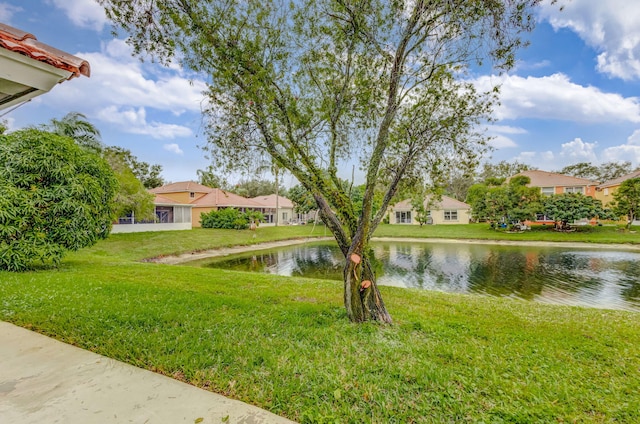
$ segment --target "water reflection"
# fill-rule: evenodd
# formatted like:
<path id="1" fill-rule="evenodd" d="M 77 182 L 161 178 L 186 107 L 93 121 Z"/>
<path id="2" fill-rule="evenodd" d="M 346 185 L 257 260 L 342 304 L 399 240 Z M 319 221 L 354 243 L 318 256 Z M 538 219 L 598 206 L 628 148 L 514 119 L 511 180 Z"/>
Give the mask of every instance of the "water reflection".
<path id="1" fill-rule="evenodd" d="M 376 259 L 375 267 L 379 284 L 460 293 L 473 293 L 494 296 L 504 296 L 547 303 L 554 303 L 640 311 L 640 253 L 630 252 L 466 244 L 398 243 L 374 243 L 373 249 Z M 282 275 L 341 280 L 343 259 L 335 244 L 316 243 L 237 256 L 229 259 L 211 259 L 204 266 L 237 270 L 267 272 Z"/>

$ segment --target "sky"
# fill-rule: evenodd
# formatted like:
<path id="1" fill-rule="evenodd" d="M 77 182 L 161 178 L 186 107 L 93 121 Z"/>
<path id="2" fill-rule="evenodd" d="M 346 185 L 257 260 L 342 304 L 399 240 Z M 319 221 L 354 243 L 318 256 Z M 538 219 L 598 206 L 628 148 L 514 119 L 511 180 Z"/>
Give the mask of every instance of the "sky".
<path id="1" fill-rule="evenodd" d="M 634 168 L 640 166 L 640 21 L 640 2 L 625 0 L 561 0 L 564 10 L 544 0 L 538 11 L 536 29 L 527 37 L 531 45 L 519 52 L 516 67 L 505 74 L 476 72 L 470 76 L 478 88 L 486 89 L 496 84 L 501 84 L 501 105 L 494 110 L 495 121 L 488 129 L 494 149 L 487 161 L 518 161 L 542 170 L 555 171 L 573 163 L 590 162 L 597 165 L 609 161 L 631 161 Z M 162 165 L 165 181 L 197 180 L 196 170 L 206 168 L 209 164 L 201 147 L 206 141 L 201 113 L 206 78 L 174 65 L 168 68 L 134 58 L 123 37 L 115 39 L 102 9 L 92 0 L 0 0 L 0 21 L 35 35 L 38 40 L 87 60 L 91 66 L 91 78 L 76 78 L 54 87 L 51 91 L 6 114 L 6 110 L 0 112 L 0 119 L 7 120 L 10 130 L 44 123 L 73 111 L 83 113 L 100 130 L 104 144 L 127 148 L 142 161 Z"/>

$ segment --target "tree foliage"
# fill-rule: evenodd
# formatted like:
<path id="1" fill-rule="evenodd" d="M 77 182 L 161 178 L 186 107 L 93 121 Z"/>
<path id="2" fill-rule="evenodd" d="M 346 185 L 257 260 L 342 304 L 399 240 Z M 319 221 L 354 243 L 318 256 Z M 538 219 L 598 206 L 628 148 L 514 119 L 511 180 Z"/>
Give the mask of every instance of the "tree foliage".
<path id="1" fill-rule="evenodd" d="M 602 218 L 608 218 L 610 214 L 603 209 L 601 201 L 579 193 L 566 193 L 549 196 L 544 199 L 544 214 L 560 224 L 562 228 L 567 228 L 569 224 L 581 219 Z"/>
<path id="2" fill-rule="evenodd" d="M 588 179 L 595 181 L 604 182 L 611 180 L 632 172 L 632 164 L 628 160 L 623 162 L 607 162 L 597 166 L 589 162 L 582 162 L 566 166 L 559 171 L 559 173 L 576 177 Z"/>
<path id="3" fill-rule="evenodd" d="M 198 182 L 201 184 L 211 188 L 219 188 L 225 190 L 229 190 L 228 184 L 225 178 L 217 174 L 216 169 L 213 165 L 209 165 L 206 169 L 197 169 Z"/>
<path id="4" fill-rule="evenodd" d="M 517 161 L 509 162 L 504 160 L 497 163 L 483 163 L 479 178 L 480 182 L 490 185 L 499 185 L 506 181 L 506 179 L 524 171 L 532 170 L 533 168 L 529 165 Z"/>
<path id="5" fill-rule="evenodd" d="M 640 178 L 633 178 L 625 181 L 621 184 L 617 191 L 613 194 L 614 200 L 612 207 L 614 214 L 620 217 L 625 216 L 627 219 L 627 227 L 629 227 L 634 221 L 640 217 Z"/>
<path id="6" fill-rule="evenodd" d="M 28 269 L 37 261 L 57 264 L 66 251 L 73 251 L 92 245 L 109 234 L 114 216 L 114 202 L 117 183 L 107 163 L 97 155 L 79 147 L 70 138 L 35 129 L 27 129 L 0 136 L 0 228 L 0 269 L 19 271 Z"/>
<path id="7" fill-rule="evenodd" d="M 305 214 L 316 208 L 317 208 L 313 195 L 305 188 L 299 184 L 290 188 L 287 193 L 287 197 L 293 202 L 294 206 L 294 210 L 296 213 Z"/>
<path id="8" fill-rule="evenodd" d="M 249 198 L 260 196 L 275 194 L 277 192 L 281 193 L 281 195 L 286 195 L 286 191 L 283 186 L 277 188 L 275 181 L 274 181 L 255 178 L 241 181 L 229 189 L 234 193 Z"/>
<path id="9" fill-rule="evenodd" d="M 161 175 L 162 170 L 162 166 L 158 164 L 151 165 L 147 162 L 141 161 L 129 150 L 118 146 L 110 146 L 105 149 L 105 155 L 113 157 L 119 157 L 118 161 L 126 164 L 131 171 L 146 189 L 150 189 L 162 186 L 165 182 Z"/>
<path id="10" fill-rule="evenodd" d="M 43 127 L 54 133 L 73 139 L 77 145 L 84 149 L 102 156 L 112 168 L 118 183 L 118 192 L 115 198 L 116 205 L 116 213 L 120 216 L 124 216 L 133 212 L 138 219 L 152 219 L 154 215 L 153 196 L 147 192 L 148 188 L 160 186 L 164 183 L 160 175 L 162 169 L 160 165 L 151 166 L 145 162 L 141 162 L 128 150 L 121 147 L 113 146 L 105 147 L 102 142 L 99 130 L 83 114 L 76 112 L 70 112 L 61 119 L 53 119 Z"/>
<path id="11" fill-rule="evenodd" d="M 103 148 L 100 132 L 87 118 L 84 114 L 77 112 L 70 112 L 60 119 L 51 119 L 49 124 L 45 125 L 44 129 L 53 133 L 71 138 L 81 147 L 95 153 L 101 152 Z"/>
<path id="12" fill-rule="evenodd" d="M 150 220 L 155 218 L 155 213 L 154 196 L 148 192 L 144 185 L 136 176 L 131 169 L 124 156 L 115 148 L 108 148 L 103 151 L 102 155 L 113 171 L 118 184 L 118 189 L 114 200 L 116 206 L 115 211 L 117 216 L 121 217 L 133 214 L 136 220 Z"/>
<path id="13" fill-rule="evenodd" d="M 402 180 L 423 175 L 426 168 L 432 177 L 442 171 L 454 157 L 473 164 L 487 147 L 482 124 L 488 122 L 497 92 L 481 93 L 464 77 L 468 64 L 489 62 L 504 70 L 515 63 L 515 52 L 523 43 L 519 34 L 534 27 L 533 8 L 540 0 L 470 1 L 303 0 L 294 2 L 250 2 L 234 0 L 98 0 L 106 7 L 107 15 L 129 34 L 135 54 L 149 54 L 163 62 L 178 60 L 187 67 L 209 75 L 207 145 L 210 155 L 222 168 L 246 166 L 246 161 L 267 155 L 279 167 L 287 170 L 313 195 L 323 219 L 344 254 L 344 301 L 348 316 L 352 321 L 391 321 L 376 285 L 368 247 L 371 235 L 381 221 Z M 367 175 L 360 214 L 338 176 L 339 166 L 356 157 Z M 374 210 L 374 194 L 383 186 L 381 208 Z"/>
<path id="14" fill-rule="evenodd" d="M 493 223 L 502 222 L 506 223 L 521 222 L 534 219 L 542 209 L 540 188 L 536 187 L 528 187 L 531 178 L 524 176 L 517 176 L 498 186 L 489 186 L 485 184 L 477 184 L 471 187 L 467 199 L 472 211 L 472 217 L 477 220 L 487 220 Z"/>

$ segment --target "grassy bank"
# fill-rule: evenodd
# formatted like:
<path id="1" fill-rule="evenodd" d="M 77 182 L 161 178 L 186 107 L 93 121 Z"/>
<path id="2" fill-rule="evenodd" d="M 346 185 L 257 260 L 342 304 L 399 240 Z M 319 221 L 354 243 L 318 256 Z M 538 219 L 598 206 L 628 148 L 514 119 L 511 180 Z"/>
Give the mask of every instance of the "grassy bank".
<path id="1" fill-rule="evenodd" d="M 457 225 L 426 225 L 421 227 L 410 225 L 381 225 L 376 232 L 376 236 L 385 237 L 443 238 L 491 240 L 530 241 L 565 242 L 607 243 L 640 244 L 640 228 L 632 227 L 631 231 L 626 231 L 620 226 L 576 226 L 574 232 L 557 232 L 550 226 L 534 226 L 529 230 L 519 233 L 511 233 L 503 231 L 497 231 L 490 228 L 488 224 L 483 224 Z"/>
<path id="2" fill-rule="evenodd" d="M 392 327 L 348 324 L 343 310 L 341 285 L 334 282 L 135 262 L 144 258 L 193 250 L 325 234 L 323 228 L 300 227 L 260 228 L 256 233 L 208 230 L 181 232 L 116 235 L 92 248 L 69 256 L 58 270 L 43 270 L 19 274 L 0 272 L 0 318 L 77 345 L 239 399 L 302 422 L 518 422 L 640 422 L 640 315 L 636 313 L 551 306 L 508 300 L 381 287 L 382 293 L 395 322 Z M 420 232 L 414 228 L 410 235 L 444 237 Z M 383 226 L 378 233 L 385 237 L 391 226 Z M 428 227 L 436 231 L 445 226 Z"/>

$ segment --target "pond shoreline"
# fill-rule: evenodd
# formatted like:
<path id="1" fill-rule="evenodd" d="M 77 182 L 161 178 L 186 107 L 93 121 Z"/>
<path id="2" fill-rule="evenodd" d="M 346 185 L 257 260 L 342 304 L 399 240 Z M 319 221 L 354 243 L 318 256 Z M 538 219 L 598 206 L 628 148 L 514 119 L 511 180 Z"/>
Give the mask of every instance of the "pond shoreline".
<path id="1" fill-rule="evenodd" d="M 616 243 L 608 244 L 603 243 L 571 242 L 527 241 L 476 239 L 419 238 L 403 237 L 372 237 L 371 242 L 396 242 L 429 243 L 469 244 L 542 247 L 559 247 L 616 250 L 636 251 L 640 252 L 640 245 Z M 240 245 L 186 253 L 178 255 L 171 255 L 147 259 L 146 262 L 150 262 L 174 265 L 201 259 L 226 256 L 235 254 L 303 244 L 309 242 L 328 241 L 333 240 L 333 237 L 299 238 L 246 245 Z"/>

